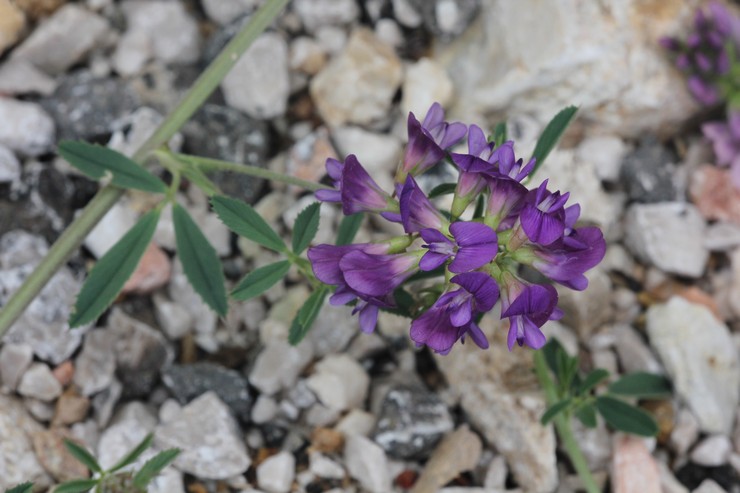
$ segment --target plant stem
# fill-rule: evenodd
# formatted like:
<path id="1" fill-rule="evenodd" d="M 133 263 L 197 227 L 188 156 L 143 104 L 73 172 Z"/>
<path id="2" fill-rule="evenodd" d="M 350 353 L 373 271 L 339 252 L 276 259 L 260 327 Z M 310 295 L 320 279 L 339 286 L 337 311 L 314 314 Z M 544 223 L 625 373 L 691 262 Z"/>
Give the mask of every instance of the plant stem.
<path id="1" fill-rule="evenodd" d="M 249 23 L 227 44 L 218 56 L 201 75 L 181 101 L 133 156 L 135 161 L 142 164 L 150 152 L 167 143 L 170 139 L 207 99 L 250 45 L 273 21 L 289 0 L 269 0 L 253 15 Z M 72 222 L 21 286 L 11 297 L 0 312 L 0 339 L 52 277 L 82 243 L 84 239 L 125 192 L 121 189 L 107 185 L 99 191 L 88 204 L 80 215 Z"/>
<path id="2" fill-rule="evenodd" d="M 586 460 L 573 433 L 570 413 L 562 413 L 552 419 L 563 446 L 570 459 L 573 466 L 580 478 L 584 487 L 588 493 L 601 493 L 601 490 L 597 484 L 591 473 Z M 556 388 L 554 382 L 550 376 L 547 364 L 541 351 L 534 352 L 534 359 L 535 371 L 545 395 L 548 407 L 556 403 L 558 399 Z"/>
<path id="3" fill-rule="evenodd" d="M 229 171 L 267 179 L 271 181 L 280 182 L 301 187 L 308 190 L 313 191 L 331 188 L 324 185 L 304 180 L 291 176 L 276 172 L 260 167 L 202 157 L 176 153 L 171 153 L 172 157 L 183 163 L 199 167 L 203 172 L 216 171 Z"/>

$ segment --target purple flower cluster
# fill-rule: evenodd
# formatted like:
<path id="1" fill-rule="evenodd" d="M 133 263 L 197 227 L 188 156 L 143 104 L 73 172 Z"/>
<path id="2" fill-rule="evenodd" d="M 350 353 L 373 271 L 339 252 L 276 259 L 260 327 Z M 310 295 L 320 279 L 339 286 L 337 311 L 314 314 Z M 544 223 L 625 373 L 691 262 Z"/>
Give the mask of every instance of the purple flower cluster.
<path id="1" fill-rule="evenodd" d="M 448 353 L 456 342 L 469 336 L 480 348 L 488 348 L 488 341 L 477 324 L 481 317 L 501 301 L 501 317 L 509 320 L 508 346 L 510 351 L 515 344 L 539 348 L 546 342 L 541 327 L 546 321 L 560 318 L 557 292 L 550 284 L 534 284 L 519 277 L 519 266 L 528 265 L 554 281 L 576 290 L 584 290 L 588 283 L 584 273 L 602 260 L 606 243 L 600 230 L 593 227 L 575 227 L 581 210 L 577 204 L 566 206 L 570 194 L 548 190 L 546 181 L 531 191 L 523 183 L 534 168 L 534 159 L 526 163 L 515 157 L 513 142 L 509 141 L 498 146 L 488 142 L 483 131 L 477 126 L 445 122 L 443 108 L 435 103 L 421 124 L 412 113 L 408 120 L 408 144 L 396 175 L 396 185 L 393 193 L 384 192 L 369 175 L 354 155 L 347 156 L 343 163 L 333 159 L 327 160 L 327 170 L 335 189 L 317 192 L 318 200 L 340 203 L 344 213 L 371 212 L 402 225 L 405 234 L 380 242 L 339 246 L 323 244 L 309 248 L 308 254 L 316 279 L 336 288 L 329 302 L 338 305 L 355 302 L 353 313 L 358 313 L 361 329 L 368 333 L 375 329 L 379 309 L 393 309 L 397 304 L 393 293 L 415 273 L 435 271 L 444 280 L 429 290 L 439 296 L 419 309 L 410 327 L 410 337 L 419 346 L 425 345 L 442 355 Z M 414 178 L 446 160 L 454 164 L 459 172 L 451 210 L 446 214 L 436 207 Z M 450 153 L 450 149 L 468 134 L 468 153 Z M 480 201 L 485 205 L 479 217 L 469 218 L 468 207 Z"/>
<path id="2" fill-rule="evenodd" d="M 729 75 L 733 58 L 740 44 L 740 20 L 735 16 L 718 0 L 709 1 L 708 10 L 697 9 L 694 21 L 694 29 L 685 40 L 669 37 L 660 39 L 661 45 L 673 54 L 677 68 L 686 74 L 688 78 L 687 85 L 694 98 L 703 105 L 714 105 L 727 97 L 728 87 L 724 76 Z"/>
<path id="3" fill-rule="evenodd" d="M 730 168 L 730 177 L 733 184 L 736 188 L 740 189 L 740 111 L 736 110 L 730 110 L 727 122 L 719 121 L 709 122 L 702 125 L 702 131 L 705 137 L 711 141 L 717 161 L 718 165 Z"/>

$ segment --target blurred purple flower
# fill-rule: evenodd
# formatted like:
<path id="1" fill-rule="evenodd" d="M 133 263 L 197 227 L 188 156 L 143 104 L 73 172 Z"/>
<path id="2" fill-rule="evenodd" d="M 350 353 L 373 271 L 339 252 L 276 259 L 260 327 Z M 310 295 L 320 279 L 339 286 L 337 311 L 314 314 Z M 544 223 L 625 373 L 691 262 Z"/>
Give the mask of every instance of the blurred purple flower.
<path id="1" fill-rule="evenodd" d="M 499 297 L 499 290 L 497 284 L 489 275 L 478 272 L 470 272 L 456 275 L 451 279 L 452 283 L 459 285 L 460 289 L 449 291 L 441 296 L 430 309 L 412 322 L 410 332 L 411 339 L 415 341 L 418 346 L 425 345 L 440 354 L 447 354 L 458 339 L 463 341 L 467 334 L 479 347 L 486 349 L 489 345 L 485 336 L 474 320 L 478 314 L 486 312 L 492 309 Z"/>
<path id="2" fill-rule="evenodd" d="M 441 229 L 446 220 L 439 210 L 433 205 L 411 175 L 408 175 L 400 193 L 399 204 L 401 219 L 405 233 L 415 233 L 428 228 Z"/>
<path id="3" fill-rule="evenodd" d="M 454 258 L 448 267 L 450 272 L 461 273 L 477 269 L 492 261 L 498 252 L 497 235 L 492 229 L 484 224 L 473 222 L 457 222 L 451 223 L 450 232 L 455 240 L 453 241 L 436 229 L 424 229 L 419 232 L 426 244 L 422 246 L 430 250 L 422 258 L 419 265 L 421 270 L 426 271 L 434 270 L 450 258 Z"/>
<path id="4" fill-rule="evenodd" d="M 730 167 L 730 176 L 733 183 L 736 188 L 740 188 L 740 111 L 734 111 L 730 110 L 727 122 L 710 122 L 702 125 L 702 131 L 705 137 L 711 141 L 717 161 L 718 166 Z"/>

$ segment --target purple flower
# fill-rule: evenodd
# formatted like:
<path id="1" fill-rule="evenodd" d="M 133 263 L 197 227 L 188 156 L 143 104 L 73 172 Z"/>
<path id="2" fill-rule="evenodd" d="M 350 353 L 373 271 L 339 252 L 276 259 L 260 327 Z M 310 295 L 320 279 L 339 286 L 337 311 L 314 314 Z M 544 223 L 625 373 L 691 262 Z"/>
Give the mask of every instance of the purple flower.
<path id="1" fill-rule="evenodd" d="M 508 229 L 513 225 L 521 210 L 524 199 L 528 191 L 523 185 L 516 181 L 505 176 L 497 175 L 487 177 L 488 193 L 488 197 L 486 209 L 487 213 L 486 223 L 500 230 Z"/>
<path id="2" fill-rule="evenodd" d="M 424 271 L 434 270 L 450 258 L 454 257 L 449 266 L 450 273 L 462 273 L 477 269 L 492 261 L 498 252 L 497 235 L 492 229 L 484 224 L 473 222 L 456 222 L 450 225 L 450 232 L 455 240 L 453 241 L 436 229 L 424 229 L 419 232 L 426 244 L 422 247 L 430 249 L 422 258 L 419 264 L 420 269 Z"/>
<path id="3" fill-rule="evenodd" d="M 702 105 L 709 106 L 716 104 L 720 99 L 720 95 L 718 89 L 708 82 L 697 76 L 690 76 L 687 82 L 687 85 L 693 97 Z"/>
<path id="4" fill-rule="evenodd" d="M 359 212 L 394 212 L 396 208 L 395 201 L 377 185 L 357 159 L 355 155 L 349 154 L 343 164 L 336 159 L 328 158 L 326 164 L 327 172 L 331 179 L 336 190 L 320 190 L 315 193 L 316 199 L 326 202 L 341 202 L 343 213 L 349 215 Z"/>
<path id="5" fill-rule="evenodd" d="M 436 352 L 442 354 L 447 354 L 457 340 L 462 339 L 468 334 L 478 346 L 484 349 L 488 348 L 488 342 L 483 333 L 475 322 L 476 315 L 492 310 L 499 296 L 499 290 L 497 285 L 489 275 L 478 272 L 470 272 L 455 276 L 450 280 L 462 288 L 444 294 L 423 314 L 411 323 L 410 336 L 419 346 L 426 345 Z"/>
<path id="6" fill-rule="evenodd" d="M 538 248 L 534 250 L 535 258 L 531 265 L 549 278 L 572 289 L 581 291 L 587 287 L 588 281 L 584 273 L 596 265 L 604 258 L 606 246 L 602 232 L 597 228 L 591 227 L 573 229 L 569 235 L 544 248 Z"/>
<path id="7" fill-rule="evenodd" d="M 564 205 L 569 197 L 569 193 L 562 194 L 558 191 L 553 193 L 548 191 L 546 187 L 549 180 L 545 180 L 536 190 L 530 190 L 525 198 L 525 203 L 520 214 L 522 228 L 531 242 L 547 245 L 562 237 L 565 231 L 565 216 Z"/>
<path id="8" fill-rule="evenodd" d="M 408 175 L 400 193 L 399 204 L 402 224 L 406 233 L 414 233 L 426 228 L 441 229 L 446 220 L 439 210 L 433 205 L 418 185 L 412 176 Z"/>
<path id="9" fill-rule="evenodd" d="M 355 291 L 364 295 L 376 297 L 390 294 L 404 281 L 418 270 L 419 256 L 416 252 L 396 254 L 376 255 L 359 250 L 349 252 L 342 256 L 339 262 L 339 267 L 347 285 Z"/>
<path id="10" fill-rule="evenodd" d="M 517 279 L 512 275 L 507 275 L 501 294 L 502 304 L 502 318 L 509 318 L 510 324 L 507 341 L 510 352 L 516 342 L 520 347 L 525 344 L 534 349 L 539 349 L 545 344 L 546 339 L 540 328 L 546 321 L 559 319 L 563 314 L 557 307 L 558 296 L 556 290 L 550 285 L 527 284 Z"/>
<path id="11" fill-rule="evenodd" d="M 419 175 L 440 161 L 445 155 L 445 150 L 457 143 L 466 133 L 466 126 L 460 122 L 450 123 L 444 122 L 444 111 L 439 103 L 434 103 L 427 113 L 423 123 L 417 120 L 413 113 L 409 113 L 408 122 L 408 140 L 403 161 L 402 173 L 398 178 L 401 182 L 406 174 Z"/>
<path id="12" fill-rule="evenodd" d="M 485 184 L 485 174 L 496 172 L 494 164 L 499 158 L 499 149 L 494 150 L 494 143 L 488 143 L 483 130 L 476 125 L 471 125 L 468 134 L 468 154 L 451 153 L 451 158 L 460 171 L 456 192 L 456 196 L 469 198 L 471 199 L 481 192 Z"/>
<path id="13" fill-rule="evenodd" d="M 736 188 L 740 188 L 740 111 L 729 111 L 728 122 L 710 122 L 702 125 L 702 131 L 705 137 L 711 141 L 713 146 L 714 152 L 717 159 L 717 164 L 721 166 L 730 167 L 730 176 L 732 181 Z"/>

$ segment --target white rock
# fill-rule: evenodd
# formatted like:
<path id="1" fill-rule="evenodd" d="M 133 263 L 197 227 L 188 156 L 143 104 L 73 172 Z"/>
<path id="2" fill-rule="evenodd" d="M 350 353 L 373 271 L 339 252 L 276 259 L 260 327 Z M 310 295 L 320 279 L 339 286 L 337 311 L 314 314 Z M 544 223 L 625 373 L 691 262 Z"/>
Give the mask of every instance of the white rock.
<path id="1" fill-rule="evenodd" d="M 167 467 L 149 483 L 147 493 L 185 493 L 186 490 L 184 484 L 183 473 L 173 467 Z"/>
<path id="2" fill-rule="evenodd" d="M 487 488 L 493 488 L 504 489 L 507 475 L 508 475 L 508 469 L 505 458 L 503 456 L 497 455 L 491 461 L 487 468 L 484 480 L 484 486 Z"/>
<path id="3" fill-rule="evenodd" d="M 331 355 L 316 364 L 315 373 L 307 379 L 307 385 L 317 396 L 322 403 L 331 408 L 338 410 L 344 410 L 362 407 L 367 394 L 369 383 L 369 377 L 361 365 L 347 355 Z"/>
<path id="4" fill-rule="evenodd" d="M 13 152 L 9 149 L 1 145 L 0 146 L 0 183 L 10 183 L 20 181 L 21 173 L 21 166 L 19 161 Z"/>
<path id="5" fill-rule="evenodd" d="M 33 350 L 28 344 L 3 344 L 0 348 L 0 386 L 11 391 L 15 390 L 21 377 L 32 363 L 33 357 Z"/>
<path id="6" fill-rule="evenodd" d="M 351 23 L 358 18 L 359 10 L 357 3 L 353 0 L 295 0 L 291 6 L 299 16 L 304 26 L 308 31 L 313 32 L 319 27 L 326 25 L 342 25 Z"/>
<path id="7" fill-rule="evenodd" d="M 379 40 L 397 49 L 403 46 L 405 39 L 402 31 L 398 24 L 393 19 L 383 18 L 378 21 L 375 25 L 375 34 Z"/>
<path id="8" fill-rule="evenodd" d="M 155 293 L 153 297 L 156 318 L 159 326 L 171 341 L 180 339 L 189 333 L 193 327 L 193 318 L 186 308 L 177 303 L 170 301 L 160 294 Z"/>
<path id="9" fill-rule="evenodd" d="M 100 258 L 127 233 L 130 228 L 133 227 L 137 220 L 136 214 L 126 201 L 119 201 L 114 204 L 102 219 L 93 229 L 84 240 L 84 245 L 96 258 Z"/>
<path id="10" fill-rule="evenodd" d="M 488 115 L 531 113 L 541 122 L 549 121 L 561 108 L 572 104 L 579 105 L 581 118 L 588 122 L 587 132 L 597 134 L 609 130 L 622 135 L 638 136 L 647 132 L 673 128 L 695 113 L 696 104 L 687 93 L 684 77 L 674 68 L 657 42 L 642 42 L 683 32 L 699 1 L 670 0 L 656 5 L 637 0 L 611 1 L 602 5 L 574 0 L 542 3 L 538 0 L 525 0 L 513 2 L 482 2 L 478 20 L 462 37 L 437 52 L 437 58 L 446 61 L 458 93 L 457 114 L 467 121 L 485 121 Z"/>
<path id="11" fill-rule="evenodd" d="M 342 432 L 345 436 L 356 435 L 369 436 L 375 427 L 376 417 L 372 414 L 361 409 L 352 409 L 346 414 L 336 426 L 336 430 Z"/>
<path id="12" fill-rule="evenodd" d="M 262 393 L 257 399 L 251 410 L 251 420 L 256 424 L 264 424 L 274 419 L 278 411 L 278 405 L 274 399 Z"/>
<path id="13" fill-rule="evenodd" d="M 309 453 L 309 469 L 316 477 L 331 479 L 343 479 L 345 476 L 344 468 L 339 464 L 319 452 L 314 451 Z"/>
<path id="14" fill-rule="evenodd" d="M 688 409 L 681 409 L 676 417 L 675 424 L 670 436 L 669 443 L 673 449 L 679 456 L 683 456 L 696 441 L 699 435 L 699 425 L 693 414 Z"/>
<path id="15" fill-rule="evenodd" d="M 308 37 L 303 36 L 294 39 L 291 43 L 290 48 L 289 65 L 291 69 L 300 71 L 310 75 L 314 75 L 324 67 L 327 58 L 326 53 L 319 43 Z"/>
<path id="16" fill-rule="evenodd" d="M 122 8 L 126 16 L 128 29 L 113 56 L 114 64 L 118 70 L 122 69 L 121 59 L 127 56 L 126 51 L 147 49 L 145 61 L 153 57 L 165 63 L 191 63 L 197 61 L 200 56 L 200 45 L 201 41 L 197 23 L 187 11 L 182 3 L 157 0 L 134 0 L 122 4 Z M 129 75 L 137 71 L 133 60 L 129 60 L 123 73 Z M 143 44 L 146 39 L 147 45 Z M 134 40 L 139 37 L 139 41 Z"/>
<path id="17" fill-rule="evenodd" d="M 251 463 L 244 440 L 237 423 L 227 407 L 214 392 L 207 392 L 183 407 L 182 411 L 176 418 L 157 427 L 155 434 L 155 444 L 162 448 L 181 447 L 182 452 L 175 461 L 174 465 L 184 472 L 206 479 L 225 479 L 245 472 Z"/>
<path id="18" fill-rule="evenodd" d="M 661 374 L 663 373 L 663 368 L 642 338 L 630 325 L 617 325 L 611 330 L 615 338 L 615 347 L 619 357 L 622 368 L 626 373 L 640 371 Z"/>
<path id="19" fill-rule="evenodd" d="M 736 248 L 730 255 L 732 274 L 732 282 L 730 286 L 729 299 L 729 306 L 736 316 L 740 316 L 740 248 Z"/>
<path id="20" fill-rule="evenodd" d="M 667 303 L 653 305 L 647 312 L 647 329 L 651 345 L 660 357 L 678 395 L 687 402 L 699 422 L 701 430 L 710 433 L 729 433 L 732 427 L 740 395 L 740 363 L 727 326 L 717 320 L 709 309 L 702 305 L 693 304 L 681 297 L 674 296 Z"/>
<path id="21" fill-rule="evenodd" d="M 311 360 L 312 356 L 311 346 L 305 343 L 294 346 L 282 341 L 269 341 L 257 358 L 249 376 L 250 383 L 264 394 L 272 395 L 284 388 L 290 388 L 296 381 L 299 374 Z"/>
<path id="22" fill-rule="evenodd" d="M 347 45 L 347 34 L 345 29 L 334 26 L 322 26 L 313 34 L 316 40 L 325 52 L 333 56 L 339 53 Z"/>
<path id="23" fill-rule="evenodd" d="M 212 20 L 222 25 L 226 25 L 257 8 L 260 4 L 260 0 L 232 0 L 228 1 L 218 0 L 201 0 L 201 4 L 207 16 Z"/>
<path id="24" fill-rule="evenodd" d="M 62 392 L 62 386 L 54 376 L 48 365 L 41 363 L 33 363 L 26 371 L 23 375 L 18 386 L 18 391 L 21 395 L 38 399 L 47 402 L 56 399 Z"/>
<path id="25" fill-rule="evenodd" d="M 411 28 L 415 28 L 420 26 L 423 20 L 421 15 L 414 7 L 409 0 L 392 0 L 393 9 L 395 17 L 402 25 Z"/>
<path id="26" fill-rule="evenodd" d="M 108 468 L 114 465 L 144 439 L 149 433 L 154 431 L 157 421 L 154 415 L 143 403 L 134 401 L 121 408 L 113 419 L 112 424 L 102 432 L 98 445 L 98 452 L 96 456 L 103 468 Z M 147 450 L 136 463 L 140 466 L 155 454 L 152 450 Z"/>
<path id="27" fill-rule="evenodd" d="M 12 58 L 29 61 L 39 68 L 52 75 L 63 73 L 74 64 L 82 60 L 89 52 L 103 43 L 109 33 L 110 27 L 106 19 L 74 3 L 68 3 L 63 6 L 38 26 L 28 38 L 17 48 L 13 51 Z"/>
<path id="28" fill-rule="evenodd" d="M 351 476 L 360 482 L 363 487 L 373 493 L 386 493 L 392 490 L 388 461 L 382 448 L 369 439 L 359 435 L 350 435 L 346 440 L 344 450 L 345 463 Z"/>
<path id="29" fill-rule="evenodd" d="M 116 336 L 111 329 L 95 329 L 86 335 L 82 351 L 76 360 L 74 382 L 84 396 L 90 396 L 110 386 L 113 380 L 116 367 L 116 359 L 112 356 L 114 349 Z"/>
<path id="30" fill-rule="evenodd" d="M 11 150 L 24 155 L 35 156 L 50 151 L 55 137 L 55 128 L 53 120 L 40 106 L 34 103 L 17 101 L 12 99 L 0 97 L 0 144 Z"/>
<path id="31" fill-rule="evenodd" d="M 37 93 L 44 96 L 48 96 L 52 94 L 56 87 L 56 83 L 54 79 L 45 73 L 38 69 L 30 62 L 23 60 L 9 60 L 0 66 L 0 92 L 9 95 L 16 95 L 32 93 Z"/>
<path id="32" fill-rule="evenodd" d="M 696 489 L 692 490 L 692 493 L 727 493 L 718 483 L 711 479 L 705 479 Z"/>
<path id="33" fill-rule="evenodd" d="M 417 118 L 421 121 L 433 103 L 437 102 L 445 108 L 451 100 L 454 88 L 445 68 L 433 59 L 427 58 L 422 58 L 407 67 L 405 78 L 402 88 L 403 95 L 401 103 L 402 112 L 404 119 L 409 112 L 413 112 Z"/>
<path id="34" fill-rule="evenodd" d="M 635 204 L 629 208 L 626 217 L 626 244 L 635 255 L 643 261 L 657 267 L 666 272 L 696 278 L 702 276 L 709 253 L 703 243 L 705 227 L 704 219 L 696 208 L 690 204 L 675 202 L 666 202 L 653 204 Z M 680 249 L 675 247 L 681 245 Z"/>
<path id="35" fill-rule="evenodd" d="M 705 247 L 712 251 L 728 251 L 740 245 L 740 225 L 722 221 L 712 224 L 707 227 L 704 242 Z"/>
<path id="36" fill-rule="evenodd" d="M 342 157 L 351 154 L 355 154 L 358 160 L 378 184 L 383 189 L 390 192 L 393 188 L 393 176 L 401 156 L 402 146 L 399 140 L 391 135 L 374 133 L 355 126 L 336 127 L 332 132 L 339 153 Z"/>
<path id="37" fill-rule="evenodd" d="M 218 315 L 209 308 L 191 286 L 184 273 L 181 262 L 177 259 L 173 264 L 172 276 L 169 285 L 169 293 L 170 297 L 173 301 L 186 309 L 190 315 L 196 334 L 210 335 L 215 331 Z"/>
<path id="38" fill-rule="evenodd" d="M 323 119 L 333 127 L 347 123 L 368 124 L 387 116 L 393 98 L 402 80 L 402 69 L 400 61 L 391 48 L 378 40 L 371 31 L 364 29 L 355 29 L 342 53 L 331 61 L 327 66 L 311 80 L 310 93 Z"/>
<path id="39" fill-rule="evenodd" d="M 692 461 L 697 464 L 708 467 L 717 467 L 727 463 L 732 449 L 732 444 L 729 438 L 724 435 L 712 435 L 702 440 L 692 451 L 690 456 Z"/>
<path id="40" fill-rule="evenodd" d="M 28 413 L 20 400 L 0 394 L 0 463 L 2 467 L 0 477 L 0 489 L 9 489 L 23 482 L 30 481 L 34 482 L 36 487 L 41 489 L 52 485 L 51 479 L 39 462 L 34 452 L 31 439 L 32 434 L 41 432 L 43 428 Z"/>
<path id="41" fill-rule="evenodd" d="M 660 475 L 660 481 L 662 489 L 662 493 L 689 493 L 689 490 L 681 483 L 676 478 L 668 466 L 662 461 L 658 461 L 658 467 Z"/>
<path id="42" fill-rule="evenodd" d="M 246 113 L 254 118 L 265 119 L 273 118 L 281 115 L 285 112 L 290 91 L 288 64 L 288 50 L 287 43 L 280 34 L 269 32 L 261 35 L 242 56 L 222 82 L 221 87 L 227 104 Z"/>
<path id="43" fill-rule="evenodd" d="M 291 488 L 295 474 L 295 458 L 290 452 L 284 451 L 265 459 L 258 467 L 256 471 L 258 484 L 263 490 L 273 493 L 287 493 Z"/>
<path id="44" fill-rule="evenodd" d="M 576 153 L 576 158 L 579 162 L 591 164 L 598 178 L 603 181 L 610 182 L 618 182 L 623 158 L 628 150 L 628 147 L 622 139 L 614 136 L 593 136 L 585 139 L 578 147 Z"/>
<path id="45" fill-rule="evenodd" d="M 575 329 L 582 339 L 587 339 L 591 333 L 598 330 L 600 325 L 611 319 L 612 311 L 610 304 L 604 303 L 604 299 L 611 299 L 611 281 L 608 275 L 600 268 L 595 268 L 588 271 L 585 275 L 589 282 L 588 288 L 582 291 L 575 291 L 558 285 L 559 306 L 564 312 L 563 323 Z"/>

